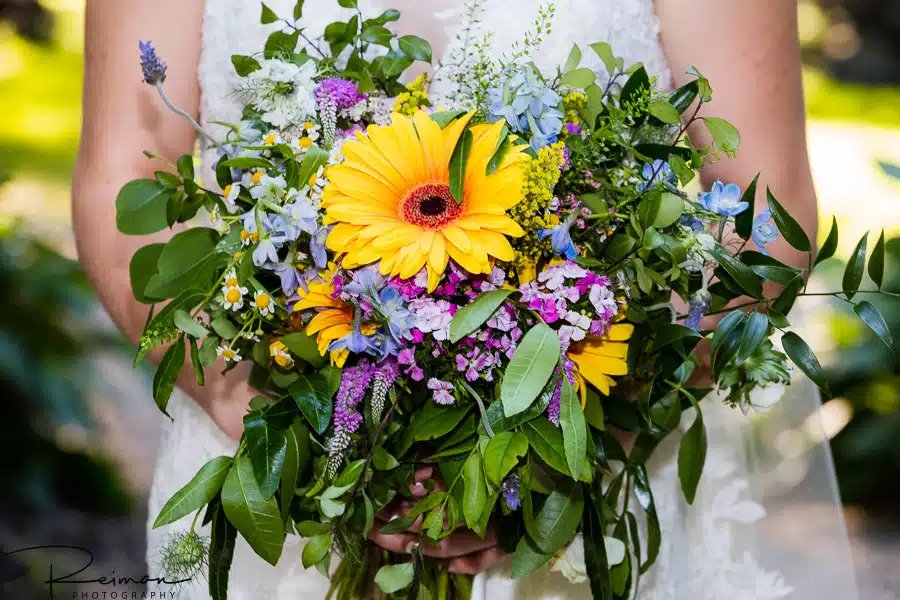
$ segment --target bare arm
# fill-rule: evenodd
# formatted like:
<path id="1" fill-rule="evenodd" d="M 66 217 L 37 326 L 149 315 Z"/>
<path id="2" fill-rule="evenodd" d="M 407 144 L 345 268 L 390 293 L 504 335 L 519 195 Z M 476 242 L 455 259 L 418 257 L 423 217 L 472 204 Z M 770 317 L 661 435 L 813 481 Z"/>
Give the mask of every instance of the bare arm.
<path id="1" fill-rule="evenodd" d="M 73 220 L 79 256 L 87 274 L 115 323 L 131 340 L 138 340 L 149 309 L 133 300 L 128 269 L 132 255 L 140 247 L 155 241 L 165 241 L 172 233 L 159 233 L 155 240 L 145 236 L 126 236 L 117 232 L 115 224 L 115 199 L 120 188 L 131 179 L 151 177 L 154 171 L 164 168 L 161 162 L 146 160 L 141 151 L 150 150 L 173 161 L 193 151 L 196 133 L 184 119 L 167 110 L 152 87 L 142 82 L 139 64 L 138 40 L 152 40 L 169 64 L 166 88 L 175 103 L 196 114 L 200 102 L 197 79 L 203 2 L 199 0 L 87 0 L 83 130 L 73 184 Z M 246 383 L 246 372 L 239 369 L 222 378 L 214 368 L 209 370 L 205 387 L 198 386 L 191 369 L 185 369 L 179 385 L 200 403 L 224 431 L 235 438 L 241 436 L 243 412 L 251 393 Z"/>
<path id="2" fill-rule="evenodd" d="M 727 119 L 743 134 L 737 158 L 719 161 L 705 168 L 703 176 L 706 183 L 719 179 L 746 187 L 757 172 L 762 171 L 757 199 L 757 212 L 765 208 L 765 188 L 770 186 L 774 194 L 799 222 L 815 244 L 818 223 L 816 200 L 807 152 L 800 55 L 797 34 L 797 4 L 791 0 L 748 1 L 744 0 L 655 0 L 661 24 L 663 45 L 677 86 L 689 81 L 686 71 L 694 64 L 709 79 L 713 88 L 713 100 L 704 110 L 706 114 Z M 806 269 L 808 259 L 779 240 L 770 247 L 772 254 L 780 260 Z M 696 144 L 709 143 L 709 136 L 702 124 L 689 132 Z"/>

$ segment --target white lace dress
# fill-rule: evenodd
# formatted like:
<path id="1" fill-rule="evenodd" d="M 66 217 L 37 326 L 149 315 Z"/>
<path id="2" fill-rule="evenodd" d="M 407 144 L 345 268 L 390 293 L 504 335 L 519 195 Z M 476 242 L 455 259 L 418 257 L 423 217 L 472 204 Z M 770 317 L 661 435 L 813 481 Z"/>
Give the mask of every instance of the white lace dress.
<path id="1" fill-rule="evenodd" d="M 733 547 L 733 528 L 763 518 L 762 506 L 745 498 L 748 483 L 738 473 L 736 458 L 726 451 L 730 442 L 715 444 L 715 420 L 707 415 L 712 447 L 697 503 L 687 508 L 680 493 L 672 447 L 661 449 L 651 470 L 664 541 L 657 565 L 640 581 L 640 600 L 686 599 L 705 600 L 772 600 L 790 595 L 790 589 L 778 573 L 762 569 L 753 555 Z M 585 48 L 595 41 L 608 41 L 627 64 L 640 61 L 667 86 L 671 79 L 659 40 L 659 26 L 651 0 L 557 0 L 553 29 L 534 59 L 539 66 L 548 69 L 564 62 L 574 42 Z M 203 29 L 203 44 L 199 75 L 202 92 L 202 121 L 238 122 L 241 109 L 229 94 L 237 83 L 230 60 L 231 54 L 252 54 L 261 48 L 270 29 L 259 24 L 260 0 L 215 0 L 207 3 Z M 202 410 L 182 394 L 176 394 L 169 407 L 175 423 L 166 423 L 149 504 L 151 522 L 171 494 L 185 484 L 208 459 L 233 453 L 237 445 L 220 432 Z M 304 571 L 300 559 L 302 540 L 290 535 L 279 565 L 273 568 L 254 555 L 247 544 L 239 539 L 230 578 L 231 600 L 324 598 L 329 582 L 314 569 Z M 405 15 L 397 25 L 404 33 L 416 32 L 433 42 L 436 58 L 451 51 L 464 14 L 464 0 L 359 0 L 360 8 L 367 14 L 378 14 L 386 8 L 399 8 Z M 591 598 L 586 584 L 576 585 L 546 568 L 523 580 L 512 581 L 507 560 L 488 573 L 484 590 L 491 600 Z M 534 20 L 544 0 L 486 0 L 480 28 L 492 31 L 492 52 L 505 53 Z M 351 15 L 334 0 L 307 1 L 304 18 L 307 35 L 321 32 L 328 23 Z M 152 572 L 157 568 L 160 549 L 172 531 L 190 527 L 190 517 L 169 527 L 148 532 L 148 561 Z M 179 600 L 207 599 L 205 581 L 178 591 Z M 295 0 L 267 0 L 267 4 L 281 15 L 291 15 Z"/>

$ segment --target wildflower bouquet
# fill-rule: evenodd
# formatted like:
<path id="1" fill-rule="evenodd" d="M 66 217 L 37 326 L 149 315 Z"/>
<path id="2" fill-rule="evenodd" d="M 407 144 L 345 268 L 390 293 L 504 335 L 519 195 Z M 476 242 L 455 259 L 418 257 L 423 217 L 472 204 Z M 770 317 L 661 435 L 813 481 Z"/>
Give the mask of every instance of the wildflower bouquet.
<path id="1" fill-rule="evenodd" d="M 154 398 L 163 412 L 188 354 L 201 384 L 209 367 L 252 361 L 251 384 L 259 391 L 246 417 L 238 453 L 213 459 L 161 510 L 156 527 L 195 514 L 212 527 L 208 548 L 193 528 L 169 553 L 168 566 L 177 570 L 207 562 L 211 597 L 224 600 L 235 537 L 240 534 L 265 561 L 277 563 L 287 533 L 308 537 L 301 562 L 331 577 L 336 598 L 367 598 L 377 594 L 443 598 L 468 596 L 472 582 L 424 553 L 463 526 L 484 537 L 490 528 L 512 557 L 512 574 L 519 578 L 549 563 L 589 581 L 595 598 L 627 598 L 658 556 L 662 534 L 645 462 L 662 439 L 679 429 L 683 410 L 694 416 L 680 443 L 678 466 L 684 495 L 693 502 L 707 448 L 701 402 L 713 390 L 692 385 L 698 343 L 708 339 L 717 399 L 738 408 L 766 410 L 791 378 L 788 357 L 827 393 L 823 372 L 807 344 L 789 329 L 788 316 L 813 265 L 813 245 L 800 226 L 769 192 L 767 209 L 755 217 L 756 179 L 746 187 L 718 182 L 707 193 L 685 193 L 700 166 L 736 153 L 741 136 L 726 120 L 698 114 L 713 94 L 705 76 L 666 94 L 639 64 L 627 68 L 604 42 L 586 48 L 605 64 L 604 74 L 584 67 L 578 46 L 555 72 L 541 73 L 529 58 L 554 16 L 549 6 L 511 57 L 488 59 L 485 42 L 440 67 L 457 84 L 442 109 L 431 107 L 426 77 L 404 86 L 401 76 L 416 61 L 432 61 L 429 43 L 415 36 L 396 37 L 386 26 L 399 12 L 331 24 L 320 41 L 309 40 L 297 25 L 303 1 L 285 22 L 263 4 L 262 23 L 284 23 L 259 55 L 233 57 L 245 114 L 220 141 L 194 123 L 204 140 L 219 149 L 214 182 L 201 180 L 189 155 L 152 178 L 129 182 L 117 197 L 118 227 L 124 234 L 147 235 L 192 219 L 203 208 L 212 227 L 193 227 L 137 251 L 130 266 L 135 298 L 154 307 L 139 345 L 138 360 L 160 345 L 169 344 L 153 383 Z M 867 255 L 864 238 L 847 268 L 842 294 L 866 324 L 890 345 L 890 334 L 874 305 L 857 299 Z M 388 522 L 377 515 L 409 491 L 417 464 L 435 467 L 426 495 Z M 809 269 L 796 269 L 766 254 L 779 232 L 791 246 L 810 255 Z M 373 533 L 418 532 L 406 555 L 389 554 L 366 540 Z M 144 79 L 164 96 L 165 67 L 149 43 L 142 44 Z M 885 261 L 882 235 L 869 262 L 870 277 L 880 287 Z M 701 119 L 714 143 L 697 147 L 685 132 Z M 574 567 L 564 554 L 569 546 L 582 546 L 585 564 Z M 835 226 L 815 262 L 831 257 L 837 242 Z M 636 433 L 634 447 L 624 448 L 613 430 Z M 712 331 L 703 324 L 710 315 L 724 315 Z M 637 519 L 647 523 L 646 538 L 638 540 Z M 679 315 L 674 295 L 690 308 Z"/>

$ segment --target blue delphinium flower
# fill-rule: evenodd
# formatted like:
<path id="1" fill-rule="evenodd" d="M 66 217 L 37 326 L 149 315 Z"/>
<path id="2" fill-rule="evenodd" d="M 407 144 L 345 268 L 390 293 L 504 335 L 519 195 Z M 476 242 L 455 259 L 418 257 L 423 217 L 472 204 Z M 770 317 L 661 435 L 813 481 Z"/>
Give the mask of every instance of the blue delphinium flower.
<path id="1" fill-rule="evenodd" d="M 269 267 L 268 268 L 276 273 L 280 279 L 282 291 L 289 297 L 293 296 L 297 291 L 300 286 L 300 279 L 301 273 L 297 268 L 293 261 L 294 256 L 289 255 L 285 260 Z"/>
<path id="2" fill-rule="evenodd" d="M 572 239 L 570 230 L 578 215 L 578 211 L 576 208 L 567 218 L 552 229 L 543 229 L 539 231 L 539 238 L 543 240 L 550 236 L 551 242 L 551 246 L 554 253 L 564 256 L 570 260 L 574 260 L 578 256 L 578 251 Z"/>
<path id="3" fill-rule="evenodd" d="M 377 301 L 379 292 L 387 284 L 387 278 L 381 274 L 377 267 L 368 267 L 356 271 L 351 282 L 344 285 L 343 292 L 357 297 L 364 296 L 373 301 Z"/>
<path id="4" fill-rule="evenodd" d="M 756 244 L 763 255 L 769 255 L 765 246 L 778 238 L 778 230 L 771 221 L 771 211 L 767 208 L 754 219 L 751 237 Z"/>
<path id="5" fill-rule="evenodd" d="M 563 99 L 555 91 L 546 85 L 530 67 L 516 67 L 507 71 L 505 78 L 501 77 L 488 92 L 489 109 L 488 120 L 494 122 L 505 119 L 511 130 L 516 133 L 531 133 L 531 144 L 536 150 L 555 142 L 563 128 L 563 114 L 559 109 Z"/>
<path id="6" fill-rule="evenodd" d="M 679 220 L 680 224 L 688 228 L 692 231 L 699 233 L 704 231 L 705 229 L 703 222 L 695 216 L 682 216 Z"/>
<path id="7" fill-rule="evenodd" d="M 745 211 L 750 205 L 746 202 L 741 201 L 742 191 L 738 184 L 731 183 L 727 185 L 720 181 L 716 181 L 713 185 L 711 191 L 705 193 L 701 193 L 698 198 L 700 203 L 706 210 L 728 217 L 733 217 Z"/>
<path id="8" fill-rule="evenodd" d="M 353 331 L 344 337 L 337 340 L 329 346 L 329 351 L 333 352 L 338 350 L 349 349 L 352 353 L 361 354 L 375 349 L 370 338 L 362 333 L 360 327 L 361 315 L 359 310 L 357 310 Z"/>
<path id="9" fill-rule="evenodd" d="M 699 329 L 701 321 L 712 306 L 712 296 L 706 289 L 700 289 L 690 297 L 688 318 L 685 321 L 685 326 L 697 330 Z"/>
<path id="10" fill-rule="evenodd" d="M 666 188 L 673 188 L 675 184 L 675 175 L 667 161 L 661 160 L 656 160 L 651 163 L 645 163 L 642 170 L 642 176 L 644 180 L 638 184 L 638 190 L 640 191 L 660 185 Z"/>
<path id="11" fill-rule="evenodd" d="M 374 306 L 387 325 L 387 329 L 398 345 L 401 340 L 409 337 L 410 323 L 413 315 L 409 309 L 405 306 L 403 297 L 400 291 L 396 287 L 388 286 L 382 289 Z"/>
<path id="12" fill-rule="evenodd" d="M 517 474 L 511 474 L 502 482 L 501 487 L 504 494 L 504 499 L 507 505 L 510 510 L 517 510 L 521 505 L 521 501 L 519 493 L 519 480 Z"/>
<path id="13" fill-rule="evenodd" d="M 330 231 L 331 227 L 321 227 L 310 237 L 310 253 L 317 268 L 322 269 L 326 268 L 328 263 L 328 259 L 326 243 L 327 237 Z"/>
<path id="14" fill-rule="evenodd" d="M 158 56 L 150 40 L 146 42 L 139 42 L 139 48 L 141 52 L 141 66 L 145 82 L 152 85 L 164 82 L 166 78 L 167 67 Z"/>

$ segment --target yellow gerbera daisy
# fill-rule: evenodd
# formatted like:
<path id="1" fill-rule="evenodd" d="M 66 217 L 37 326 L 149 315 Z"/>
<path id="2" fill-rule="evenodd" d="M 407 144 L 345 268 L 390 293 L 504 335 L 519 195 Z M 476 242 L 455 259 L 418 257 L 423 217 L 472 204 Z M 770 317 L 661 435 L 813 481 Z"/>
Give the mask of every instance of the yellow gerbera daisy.
<path id="1" fill-rule="evenodd" d="M 634 326 L 629 324 L 614 324 L 606 335 L 599 337 L 589 337 L 580 342 L 574 343 L 570 346 L 567 355 L 578 367 L 577 371 L 579 378 L 584 378 L 594 386 L 597 390 L 605 395 L 609 395 L 610 388 L 617 384 L 611 376 L 622 376 L 627 374 L 627 363 L 628 341 L 633 334 Z"/>
<path id="2" fill-rule="evenodd" d="M 305 310 L 314 309 L 319 311 L 307 325 L 306 334 L 317 336 L 317 346 L 321 355 L 325 356 L 331 343 L 348 335 L 353 332 L 353 309 L 338 298 L 333 297 L 334 286 L 329 277 L 325 280 L 309 282 L 307 291 L 301 287 L 297 292 L 300 299 L 293 308 L 295 312 Z M 341 368 L 347 357 L 348 352 L 331 352 L 331 363 Z"/>
<path id="3" fill-rule="evenodd" d="M 495 152 L 503 127 L 502 123 L 476 125 L 471 128 L 473 139 L 464 180 L 463 201 L 458 205 L 450 193 L 449 163 L 458 141 L 474 112 L 453 122 L 443 129 L 424 112 L 418 111 L 410 118 L 396 113 L 390 126 L 372 126 L 342 147 L 346 161 L 327 170 L 328 182 L 322 201 L 328 223 L 337 223 L 327 239 L 327 246 L 335 252 L 344 253 L 343 267 L 352 268 L 380 261 L 381 273 L 408 279 L 427 266 L 430 291 L 436 288 L 451 258 L 471 273 L 489 273 L 492 267 L 491 257 L 511 262 L 516 256 L 506 236 L 520 237 L 524 231 L 505 212 L 522 200 L 523 161 L 528 160 L 521 147 L 512 148 L 493 175 L 486 175 L 487 166 Z"/>

